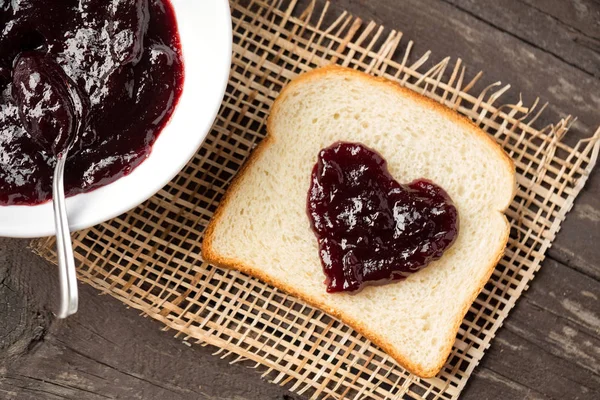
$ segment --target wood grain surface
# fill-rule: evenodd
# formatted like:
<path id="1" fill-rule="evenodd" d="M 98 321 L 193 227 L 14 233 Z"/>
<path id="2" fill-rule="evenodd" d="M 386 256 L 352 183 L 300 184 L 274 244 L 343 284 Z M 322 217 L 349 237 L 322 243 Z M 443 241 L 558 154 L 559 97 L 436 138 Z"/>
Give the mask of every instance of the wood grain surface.
<path id="1" fill-rule="evenodd" d="M 81 287 L 81 304 L 78 314 L 64 322 L 53 319 L 57 281 L 55 268 L 29 252 L 24 240 L 0 239 L 0 399 L 207 399 L 236 400 L 267 399 L 288 400 L 301 398 L 263 380 L 255 370 L 213 357 L 214 349 L 197 346 L 188 347 L 171 332 L 162 332 L 160 324 L 147 319 L 108 296 L 101 296 L 89 287 Z M 414 40 L 416 56 L 432 49 L 434 62 L 448 55 L 462 58 L 472 72 L 485 71 L 481 85 L 498 80 L 512 85 L 511 100 L 517 100 L 520 92 L 529 103 L 537 96 L 551 104 L 539 124 L 550 123 L 569 113 L 579 117 L 567 141 L 571 143 L 582 137 L 591 135 L 600 121 L 600 3 L 596 0 L 506 0 L 496 1 L 454 0 L 337 0 L 332 2 L 332 9 L 346 9 L 358 16 L 403 31 L 406 38 Z M 600 174 L 596 170 L 575 204 L 539 273 L 502 328 L 463 393 L 463 399 L 600 399 Z"/>

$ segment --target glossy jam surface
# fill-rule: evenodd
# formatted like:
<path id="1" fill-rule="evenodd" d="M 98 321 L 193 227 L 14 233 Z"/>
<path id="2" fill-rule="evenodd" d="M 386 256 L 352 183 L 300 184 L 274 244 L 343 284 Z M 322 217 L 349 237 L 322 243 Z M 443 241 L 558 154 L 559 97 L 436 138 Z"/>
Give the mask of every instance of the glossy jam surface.
<path id="1" fill-rule="evenodd" d="M 458 234 L 459 223 L 457 210 L 449 196 L 442 188 L 427 180 L 416 180 L 408 184 L 400 184 L 388 173 L 386 161 L 376 152 L 359 143 L 338 142 L 320 151 L 317 162 L 313 170 L 307 204 L 308 215 L 319 244 L 320 256 L 326 278 L 327 292 L 357 292 L 367 285 L 380 284 L 405 278 L 442 256 L 443 252 L 453 244 Z"/>
<path id="2" fill-rule="evenodd" d="M 59 1 L 21 0 L 0 4 L 0 205 L 25 204 L 38 204 L 50 199 L 52 174 L 55 161 L 54 153 L 70 138 L 48 130 L 61 129 L 85 119 L 84 129 L 76 135 L 67 163 L 65 178 L 65 190 L 68 196 L 89 191 L 112 182 L 129 173 L 147 158 L 156 139 L 172 114 L 183 87 L 183 66 L 175 15 L 168 0 L 63 0 Z M 61 89 L 49 90 L 55 79 L 68 79 L 83 99 L 84 116 L 76 115 L 74 121 L 69 121 L 71 112 L 59 106 L 52 116 L 47 108 L 66 103 Z M 38 110 L 27 109 L 28 95 L 34 104 L 45 106 Z M 26 84 L 27 94 L 15 84 Z M 64 77 L 60 77 L 55 66 L 63 71 Z M 28 120 L 23 118 L 23 113 L 30 113 Z"/>
<path id="3" fill-rule="evenodd" d="M 15 62 L 12 83 L 12 96 L 16 103 L 20 119 L 23 127 L 32 139 L 38 143 L 43 150 L 57 156 L 68 149 L 86 124 L 86 118 L 89 112 L 89 103 L 86 97 L 79 92 L 76 85 L 64 72 L 51 56 L 40 52 L 30 51 L 21 54 Z"/>

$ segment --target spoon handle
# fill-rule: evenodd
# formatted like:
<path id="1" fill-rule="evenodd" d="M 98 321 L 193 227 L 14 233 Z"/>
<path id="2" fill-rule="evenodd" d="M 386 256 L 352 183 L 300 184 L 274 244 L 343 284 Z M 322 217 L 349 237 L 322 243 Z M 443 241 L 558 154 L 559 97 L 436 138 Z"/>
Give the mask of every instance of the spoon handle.
<path id="1" fill-rule="evenodd" d="M 53 188 L 53 203 L 55 224 L 60 287 L 60 308 L 57 314 L 57 318 L 65 318 L 75 313 L 78 307 L 78 292 L 74 259 L 66 209 L 64 190 L 64 171 L 67 155 L 66 150 L 57 157 L 57 163 L 54 171 Z"/>

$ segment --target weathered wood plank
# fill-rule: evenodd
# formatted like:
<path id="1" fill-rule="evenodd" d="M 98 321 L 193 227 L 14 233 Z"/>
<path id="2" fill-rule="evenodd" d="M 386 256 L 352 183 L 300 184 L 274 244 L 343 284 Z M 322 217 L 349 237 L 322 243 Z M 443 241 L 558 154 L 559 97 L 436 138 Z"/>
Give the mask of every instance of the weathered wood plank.
<path id="1" fill-rule="evenodd" d="M 586 9 L 585 15 L 578 19 L 577 25 L 573 20 L 566 22 L 559 19 L 553 14 L 557 12 L 556 5 L 543 4 L 541 9 L 534 1 L 512 0 L 485 2 L 473 0 L 443 0 L 466 13 L 530 45 L 552 55 L 562 62 L 580 70 L 596 78 L 600 78 L 600 26 L 597 22 L 600 17 L 600 4 L 589 2 L 588 3 L 564 2 L 559 10 L 569 15 L 578 12 L 577 7 Z"/>
<path id="2" fill-rule="evenodd" d="M 600 292 L 600 283 L 574 270 L 552 260 L 547 260 L 527 293 L 522 297 L 493 342 L 467 389 L 464 398 L 475 399 L 487 390 L 486 386 L 490 384 L 495 388 L 503 388 L 520 396 L 515 398 L 597 399 L 600 395 L 600 310 L 598 299 Z"/>
<path id="3" fill-rule="evenodd" d="M 577 0 L 573 1 L 555 0 L 520 0 L 524 3 L 555 19 L 568 27 L 568 29 L 572 29 L 585 35 L 596 39 L 600 39 L 600 3 L 596 0 Z"/>
<path id="4" fill-rule="evenodd" d="M 28 266 L 29 262 L 41 264 L 42 262 L 24 248 L 25 242 L 4 239 L 0 238 L 0 367 L 17 359 L 43 338 L 53 318 L 48 307 L 53 305 L 52 297 L 50 298 L 46 289 L 47 282 L 39 275 L 29 273 Z M 23 269 L 13 268 L 18 263 L 23 265 Z"/>
<path id="5" fill-rule="evenodd" d="M 596 167 L 586 186 L 580 195 L 564 223 L 561 230 L 548 254 L 553 258 L 578 270 L 600 282 L 600 253 L 599 249 L 600 237 L 600 169 Z"/>
<path id="6" fill-rule="evenodd" d="M 546 261 L 531 287 L 523 296 L 523 303 L 547 312 L 564 321 L 565 325 L 576 325 L 577 331 L 595 338 L 594 340 L 600 340 L 600 283 L 553 260 Z M 600 376 L 600 363 L 596 363 L 594 370 Z M 519 322 L 521 313 L 518 313 L 514 322 Z M 530 326 L 532 321 L 524 320 Z M 600 354 L 596 354 L 597 360 L 600 360 Z"/>
<path id="7" fill-rule="evenodd" d="M 467 399 L 468 400 L 489 400 L 496 399 L 500 400 L 509 399 L 534 400 L 550 400 L 550 398 L 536 390 L 515 382 L 511 377 L 504 376 L 492 370 L 485 367 L 478 367 L 473 378 L 468 383 L 461 400 Z"/>
<path id="8" fill-rule="evenodd" d="M 184 345 L 181 340 L 173 338 L 174 332 L 161 332 L 161 324 L 140 316 L 136 310 L 128 309 L 111 296 L 100 296 L 92 287 L 80 285 L 80 309 L 76 315 L 66 320 L 59 321 L 50 316 L 49 305 L 58 288 L 55 267 L 49 265 L 25 249 L 25 242 L 0 238 L 0 313 L 0 399 L 73 399 L 90 400 L 119 398 L 156 400 L 171 399 L 251 399 L 296 400 L 285 389 L 261 380 L 258 371 L 220 359 L 212 355 L 214 348 Z M 2 288 L 9 291 L 15 294 L 9 296 Z"/>

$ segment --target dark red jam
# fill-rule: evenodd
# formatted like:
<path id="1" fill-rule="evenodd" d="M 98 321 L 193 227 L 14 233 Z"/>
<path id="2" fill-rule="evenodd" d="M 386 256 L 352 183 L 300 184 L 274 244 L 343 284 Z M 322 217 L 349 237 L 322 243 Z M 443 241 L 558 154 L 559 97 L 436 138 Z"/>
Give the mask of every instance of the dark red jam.
<path id="1" fill-rule="evenodd" d="M 61 130 L 72 124 L 84 126 L 76 136 L 67 161 L 65 176 L 65 189 L 67 196 L 89 191 L 112 182 L 129 173 L 147 158 L 156 139 L 172 114 L 183 87 L 183 62 L 174 12 L 168 0 L 63 0 L 59 1 L 22 0 L 0 2 L 0 205 L 26 204 L 30 205 L 45 202 L 51 198 L 51 182 L 56 152 L 68 139 Z M 53 119 L 47 109 L 66 103 L 64 89 L 59 89 L 56 79 L 62 79 L 81 96 L 83 109 L 74 113 L 59 106 Z M 42 104 L 41 110 L 27 109 L 28 100 L 33 106 Z M 14 85 L 26 85 L 26 93 Z"/>
<path id="2" fill-rule="evenodd" d="M 321 260 L 326 278 L 327 292 L 357 292 L 367 285 L 382 284 L 394 280 L 403 279 L 437 259 L 453 244 L 458 234 L 459 222 L 457 210 L 447 193 L 441 188 L 428 180 L 420 179 L 407 184 L 400 184 L 388 173 L 387 164 L 380 154 L 358 143 L 339 142 L 319 152 L 318 161 L 313 169 L 307 204 L 308 213 L 312 228 L 318 240 Z"/>
<path id="3" fill-rule="evenodd" d="M 77 90 L 77 86 L 64 72 L 51 56 L 40 52 L 30 51 L 21 54 L 15 62 L 13 74 L 12 96 L 16 103 L 20 119 L 24 128 L 31 138 L 39 144 L 41 148 L 55 155 L 59 155 L 70 147 L 77 137 L 77 133 L 86 127 L 89 110 L 88 98 Z"/>

